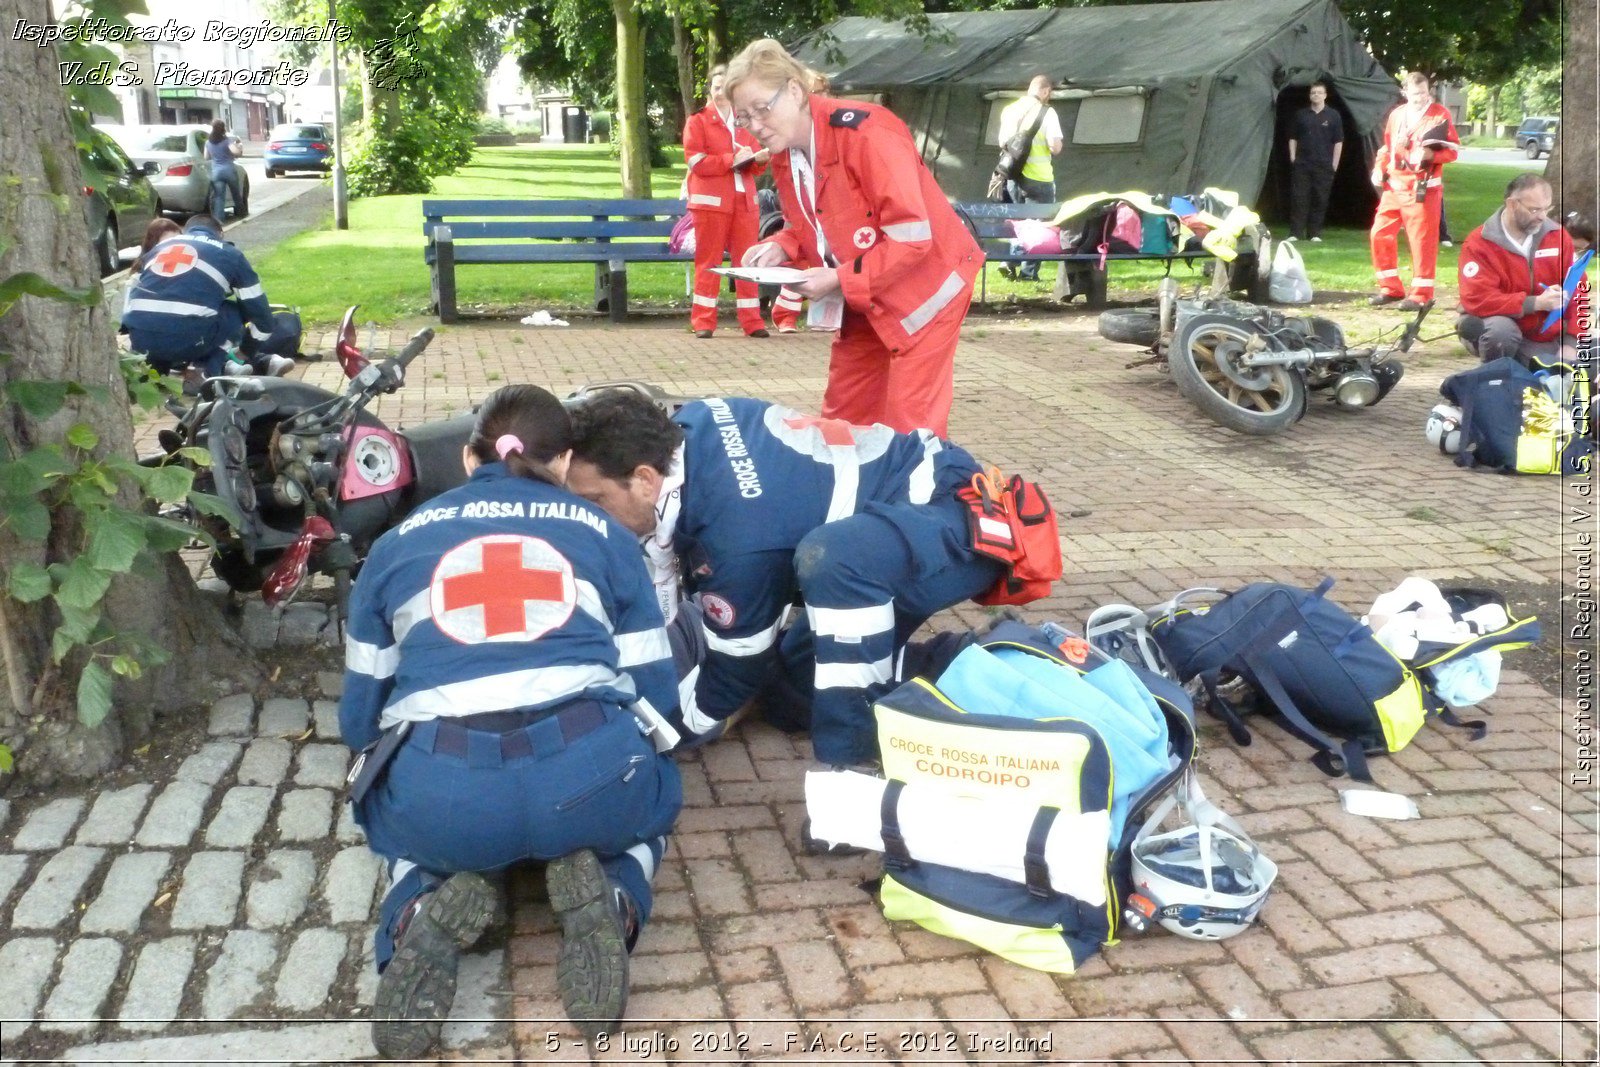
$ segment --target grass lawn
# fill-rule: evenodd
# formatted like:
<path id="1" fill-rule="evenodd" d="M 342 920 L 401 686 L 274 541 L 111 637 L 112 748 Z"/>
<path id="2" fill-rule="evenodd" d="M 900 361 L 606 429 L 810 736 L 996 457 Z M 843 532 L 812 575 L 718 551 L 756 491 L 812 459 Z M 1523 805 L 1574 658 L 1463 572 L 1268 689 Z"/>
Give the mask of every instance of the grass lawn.
<path id="1" fill-rule="evenodd" d="M 360 199 L 350 204 L 348 232 L 326 229 L 301 233 L 254 263 L 274 300 L 298 306 L 309 323 L 335 322 L 348 304 L 363 304 L 363 316 L 385 321 L 428 314 L 429 280 L 423 257 L 421 194 Z M 547 199 L 621 196 L 619 169 L 607 145 L 482 147 L 466 167 L 437 181 L 431 197 L 491 197 Z M 593 268 L 590 264 L 555 265 L 459 266 L 457 273 L 459 300 L 463 311 L 494 310 L 521 315 L 543 308 L 555 311 L 586 311 L 592 309 Z M 1329 228 L 1322 244 L 1301 244 L 1317 292 L 1369 293 L 1374 289 L 1366 228 Z M 1446 169 L 1446 209 L 1457 244 L 1498 207 L 1515 169 L 1491 165 L 1453 164 Z M 684 265 L 677 264 L 634 264 L 629 267 L 630 302 L 687 308 Z M 1111 280 L 1113 299 L 1131 299 L 1152 293 L 1165 271 L 1160 264 L 1113 265 Z M 1011 282 L 992 269 L 987 272 L 987 299 L 991 303 L 1048 296 L 1049 285 Z M 684 172 L 680 162 L 651 175 L 657 197 L 675 198 Z M 1440 250 L 1438 274 L 1441 286 L 1453 292 L 1459 247 Z M 1173 269 L 1184 285 L 1201 276 L 1180 264 Z M 1402 272 L 1409 266 L 1402 234 Z M 682 157 L 677 148 L 668 148 L 669 158 Z"/>

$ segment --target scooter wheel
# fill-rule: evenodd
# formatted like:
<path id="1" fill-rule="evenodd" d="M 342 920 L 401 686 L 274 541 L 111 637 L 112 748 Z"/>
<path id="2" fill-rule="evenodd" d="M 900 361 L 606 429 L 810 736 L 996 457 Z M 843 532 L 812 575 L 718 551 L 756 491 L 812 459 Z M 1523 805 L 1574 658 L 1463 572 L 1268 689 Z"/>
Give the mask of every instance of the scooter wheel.
<path id="1" fill-rule="evenodd" d="M 1298 372 L 1283 366 L 1243 367 L 1239 361 L 1257 332 L 1248 324 L 1227 315 L 1195 315 L 1179 330 L 1167 355 L 1171 374 L 1180 391 L 1215 422 L 1241 433 L 1264 436 L 1285 431 L 1305 413 L 1307 392 L 1304 380 Z"/>
<path id="2" fill-rule="evenodd" d="M 1100 313 L 1097 324 L 1099 335 L 1108 340 L 1149 348 L 1155 346 L 1160 330 L 1159 310 L 1150 308 L 1132 308 L 1128 309 L 1111 309 Z"/>

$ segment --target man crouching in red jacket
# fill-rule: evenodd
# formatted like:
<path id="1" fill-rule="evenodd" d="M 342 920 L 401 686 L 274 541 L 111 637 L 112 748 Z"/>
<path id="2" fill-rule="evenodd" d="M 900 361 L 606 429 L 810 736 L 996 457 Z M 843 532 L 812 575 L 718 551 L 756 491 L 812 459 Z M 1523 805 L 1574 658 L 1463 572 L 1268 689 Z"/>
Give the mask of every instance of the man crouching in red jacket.
<path id="1" fill-rule="evenodd" d="M 1457 324 L 1462 341 L 1485 362 L 1509 355 L 1530 366 L 1575 361 L 1580 333 L 1579 313 L 1589 300 L 1587 281 L 1583 279 L 1569 302 L 1561 284 L 1575 257 L 1569 233 L 1548 218 L 1553 202 L 1550 182 L 1535 173 L 1523 173 L 1509 183 L 1504 207 L 1466 238 L 1459 261 L 1459 291 L 1463 314 Z M 1543 326 L 1550 312 L 1565 305 L 1565 315 L 1547 329 Z"/>

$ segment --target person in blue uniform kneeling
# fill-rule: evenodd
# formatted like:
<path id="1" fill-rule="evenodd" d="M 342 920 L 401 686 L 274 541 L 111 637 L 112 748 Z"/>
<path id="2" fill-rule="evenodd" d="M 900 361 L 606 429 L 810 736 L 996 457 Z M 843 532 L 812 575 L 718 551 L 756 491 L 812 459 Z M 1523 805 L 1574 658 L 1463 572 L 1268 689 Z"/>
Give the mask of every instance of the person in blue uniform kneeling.
<path id="1" fill-rule="evenodd" d="M 557 975 L 568 1016 L 590 1038 L 619 1024 L 626 1003 L 628 952 L 651 909 L 651 881 L 683 799 L 678 770 L 663 752 L 675 739 L 663 717 L 676 714 L 676 679 L 663 620 L 634 536 L 602 511 L 563 488 L 573 431 L 557 398 L 534 386 L 508 386 L 485 401 L 464 455 L 469 482 L 430 501 L 375 544 L 352 593 L 340 725 L 345 742 L 363 754 L 350 778 L 355 817 L 391 874 L 374 941 L 379 979 L 372 1036 L 378 1052 L 392 1058 L 419 1058 L 436 1043 L 455 994 L 458 954 L 478 940 L 497 910 L 497 885 L 482 875 L 521 861 L 549 861 L 545 880 L 564 935 Z"/>

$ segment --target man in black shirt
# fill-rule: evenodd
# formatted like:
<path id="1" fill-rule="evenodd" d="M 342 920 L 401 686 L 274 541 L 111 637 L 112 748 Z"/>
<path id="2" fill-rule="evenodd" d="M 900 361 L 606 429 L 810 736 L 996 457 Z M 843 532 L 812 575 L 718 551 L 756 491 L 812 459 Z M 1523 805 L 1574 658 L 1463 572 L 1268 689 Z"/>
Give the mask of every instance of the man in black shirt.
<path id="1" fill-rule="evenodd" d="M 1308 237 L 1315 242 L 1319 241 L 1333 180 L 1340 161 L 1344 138 L 1341 117 L 1336 110 L 1326 107 L 1327 89 L 1325 84 L 1318 82 L 1310 87 L 1310 106 L 1301 110 L 1295 115 L 1288 145 L 1288 155 L 1292 166 L 1291 189 L 1291 241 Z"/>

